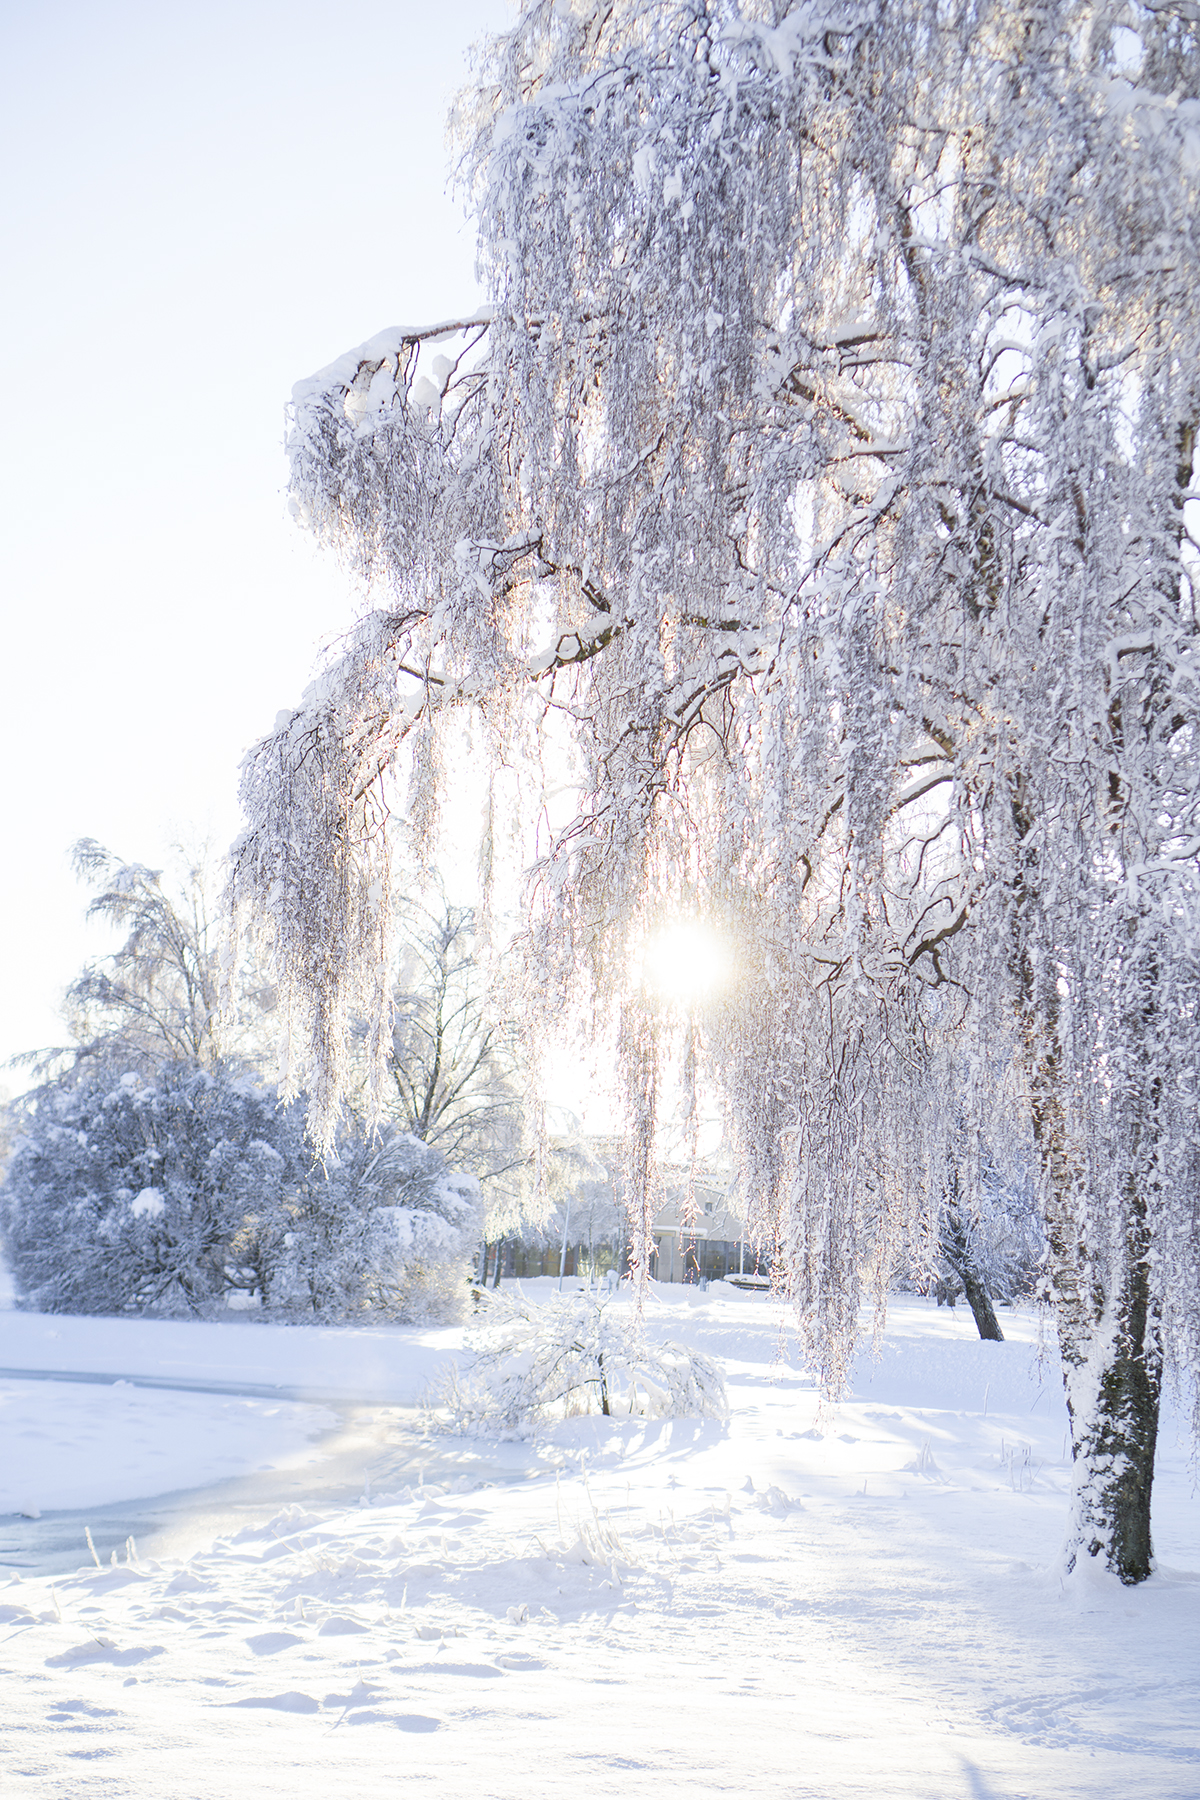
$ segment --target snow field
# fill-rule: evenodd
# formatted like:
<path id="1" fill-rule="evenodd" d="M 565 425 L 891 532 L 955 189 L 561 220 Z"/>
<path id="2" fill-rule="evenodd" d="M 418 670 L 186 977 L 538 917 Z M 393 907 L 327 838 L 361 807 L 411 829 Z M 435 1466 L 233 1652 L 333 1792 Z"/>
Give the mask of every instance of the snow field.
<path id="1" fill-rule="evenodd" d="M 401 1402 L 417 1402 L 448 1355 L 461 1345 L 461 1330 L 412 1327 L 326 1327 L 54 1315 L 0 1310 L 0 1369 L 55 1370 L 310 1390 Z"/>
<path id="2" fill-rule="evenodd" d="M 209 1383 L 218 1389 L 240 1385 L 414 1404 L 461 1341 L 461 1332 L 268 1326 L 0 1312 L 0 1515 L 98 1507 L 117 1501 L 201 1486 L 245 1473 L 307 1463 L 313 1438 L 338 1424 L 328 1407 L 284 1398 L 182 1392 L 136 1386 L 138 1378 Z M 3 1380 L 4 1369 L 110 1376 L 106 1384 Z"/>
<path id="3" fill-rule="evenodd" d="M 34 1518 L 47 1511 L 108 1504 L 134 1495 L 155 1495 L 302 1458 L 315 1434 L 336 1424 L 334 1414 L 318 1406 L 145 1389 L 121 1382 L 110 1385 L 0 1381 L 0 1439 L 6 1448 L 0 1471 L 0 1514 L 19 1512 Z"/>
<path id="4" fill-rule="evenodd" d="M 734 1413 L 730 1423 L 568 1420 L 545 1441 L 496 1447 L 526 1479 L 491 1488 L 470 1477 L 379 1496 L 350 1509 L 290 1508 L 180 1563 L 128 1563 L 0 1589 L 0 1667 L 8 1700 L 0 1766 L 5 1795 L 226 1796 L 252 1781 L 262 1795 L 392 1794 L 405 1784 L 446 1797 L 766 1795 L 808 1800 L 1084 1800 L 1182 1800 L 1200 1793 L 1200 1554 L 1182 1453 L 1170 1448 L 1160 1476 L 1160 1575 L 1140 1590 L 1093 1578 L 1062 1583 L 1053 1566 L 1064 1523 L 1063 1409 L 1054 1365 L 1039 1367 L 1035 1322 L 1004 1315 L 1008 1344 L 980 1345 L 967 1318 L 908 1301 L 894 1307 L 879 1363 L 861 1358 L 851 1399 L 824 1409 L 806 1372 L 780 1351 L 780 1322 L 769 1300 L 712 1289 L 707 1296 L 661 1293 L 650 1303 L 650 1328 L 723 1356 Z M 480 1445 L 446 1441 L 437 1451 L 468 1466 Z"/>

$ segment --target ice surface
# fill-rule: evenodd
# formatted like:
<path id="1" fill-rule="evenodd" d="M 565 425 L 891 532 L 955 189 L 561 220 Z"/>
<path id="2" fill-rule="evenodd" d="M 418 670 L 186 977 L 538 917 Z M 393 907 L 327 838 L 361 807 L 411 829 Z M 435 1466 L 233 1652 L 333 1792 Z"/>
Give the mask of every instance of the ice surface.
<path id="1" fill-rule="evenodd" d="M 322 1406 L 139 1388 L 124 1381 L 110 1385 L 0 1381 L 0 1513 L 22 1512 L 30 1516 L 198 1486 L 300 1455 L 318 1432 L 336 1421 Z"/>
<path id="2" fill-rule="evenodd" d="M 361 1329 L 40 1315 L 6 1310 L 0 1313 L 0 1370 L 26 1369 L 97 1373 L 300 1389 L 409 1403 L 419 1400 L 437 1369 L 461 1348 L 461 1332 L 407 1327 Z"/>

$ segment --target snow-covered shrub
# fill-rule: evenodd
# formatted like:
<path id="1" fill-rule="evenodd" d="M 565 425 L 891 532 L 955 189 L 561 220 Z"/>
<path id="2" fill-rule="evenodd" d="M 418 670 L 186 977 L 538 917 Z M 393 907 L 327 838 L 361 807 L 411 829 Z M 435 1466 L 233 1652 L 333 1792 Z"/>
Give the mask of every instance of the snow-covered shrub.
<path id="1" fill-rule="evenodd" d="M 294 1198 L 292 1224 L 274 1283 L 276 1299 L 300 1302 L 325 1317 L 347 1318 L 367 1311 L 397 1320 L 447 1320 L 460 1316 L 467 1297 L 471 1263 L 481 1227 L 481 1194 L 474 1176 L 449 1170 L 442 1154 L 405 1131 L 391 1131 L 376 1136 L 343 1139 L 325 1165 L 313 1168 Z"/>
<path id="2" fill-rule="evenodd" d="M 469 1267 L 481 1223 L 475 1178 L 451 1172 L 441 1154 L 403 1131 L 368 1139 L 346 1132 L 325 1166 L 315 1162 L 302 1137 L 300 1108 L 280 1109 L 275 1093 L 240 1072 L 180 1063 L 145 1072 L 95 1066 L 46 1084 L 21 1104 L 20 1135 L 0 1193 L 0 1229 L 24 1304 L 38 1310 L 72 1312 L 211 1311 L 232 1296 L 257 1296 L 268 1309 L 342 1319 L 365 1313 L 401 1320 L 456 1317 L 466 1298 Z"/>
<path id="3" fill-rule="evenodd" d="M 198 1310 L 232 1288 L 250 1289 L 258 1282 L 272 1222 L 280 1216 L 295 1164 L 280 1146 L 275 1096 L 242 1075 L 170 1064 L 152 1075 L 101 1067 L 42 1088 L 25 1107 L 23 1126 L 0 1195 L 0 1226 L 24 1303 L 41 1311 Z"/>
<path id="4" fill-rule="evenodd" d="M 450 1374 L 440 1398 L 448 1413 L 448 1429 L 459 1433 L 527 1431 L 579 1413 L 600 1413 L 611 1416 L 727 1418 L 728 1407 L 723 1376 L 713 1360 L 678 1343 L 650 1344 L 636 1315 L 585 1294 L 558 1295 L 542 1306 L 516 1295 L 497 1293 L 481 1301 L 482 1313 L 467 1336 L 470 1362 Z"/>

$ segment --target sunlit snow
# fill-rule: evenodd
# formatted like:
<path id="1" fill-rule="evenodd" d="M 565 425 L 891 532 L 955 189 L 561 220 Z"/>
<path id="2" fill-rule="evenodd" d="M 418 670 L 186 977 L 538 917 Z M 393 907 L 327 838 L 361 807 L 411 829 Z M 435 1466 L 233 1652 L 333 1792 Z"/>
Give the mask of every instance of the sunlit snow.
<path id="1" fill-rule="evenodd" d="M 1005 1344 L 980 1343 L 967 1312 L 896 1300 L 877 1360 L 862 1354 L 848 1400 L 824 1408 L 770 1297 L 720 1286 L 653 1290 L 647 1328 L 720 1358 L 734 1408 L 730 1424 L 575 1418 L 538 1440 L 492 1443 L 420 1434 L 393 1409 L 361 1413 L 358 1479 L 337 1505 L 298 1494 L 180 1562 L 114 1536 L 94 1515 L 94 1562 L 77 1511 L 78 1573 L 12 1575 L 0 1598 L 6 1673 L 5 1793 L 225 1796 L 252 1780 L 262 1795 L 384 1794 L 414 1784 L 443 1796 L 764 1795 L 822 1800 L 1186 1800 L 1200 1790 L 1200 1621 L 1195 1503 L 1176 1420 L 1163 1433 L 1155 1500 L 1159 1574 L 1135 1591 L 1089 1573 L 1065 1583 L 1057 1570 L 1068 1472 L 1062 1386 L 1033 1314 L 1004 1311 Z M 101 1370 L 119 1355 L 135 1384 L 121 1388 L 10 1380 L 2 1390 L 28 1501 L 82 1506 L 125 1485 L 130 1504 L 174 1454 L 180 1479 L 207 1480 L 284 1455 L 321 1491 L 330 1414 L 310 1405 L 161 1392 L 135 1385 L 170 1367 L 178 1379 L 351 1390 L 409 1399 L 462 1344 L 455 1330 L 330 1330 L 0 1315 L 0 1359 L 10 1367 Z M 46 1521 L 6 1520 L 5 1557 L 14 1572 Z M 75 1445 L 76 1486 L 53 1486 L 54 1457 Z M 412 1467 L 385 1487 L 370 1478 L 403 1450 Z M 207 1419 L 225 1459 L 200 1476 Z M 220 1486 L 195 1495 L 198 1516 L 220 1501 Z"/>

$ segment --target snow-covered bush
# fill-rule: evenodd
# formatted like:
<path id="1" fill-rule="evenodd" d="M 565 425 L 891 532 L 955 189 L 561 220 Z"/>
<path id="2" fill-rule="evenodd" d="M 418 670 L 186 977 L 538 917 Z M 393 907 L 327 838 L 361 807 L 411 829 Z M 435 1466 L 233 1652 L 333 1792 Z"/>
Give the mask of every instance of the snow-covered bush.
<path id="1" fill-rule="evenodd" d="M 558 1295 L 542 1306 L 516 1295 L 498 1293 L 481 1301 L 482 1314 L 466 1338 L 471 1361 L 449 1375 L 439 1400 L 448 1411 L 448 1429 L 459 1433 L 531 1431 L 573 1414 L 596 1413 L 612 1416 L 727 1418 L 728 1410 L 723 1374 L 711 1359 L 678 1343 L 649 1344 L 636 1315 L 584 1294 Z"/>
<path id="2" fill-rule="evenodd" d="M 449 1171 L 441 1154 L 403 1131 L 367 1138 L 346 1132 L 326 1165 L 317 1164 L 302 1139 L 300 1109 L 280 1109 L 275 1092 L 234 1071 L 178 1063 L 148 1073 L 95 1066 L 48 1083 L 21 1103 L 18 1140 L 0 1194 L 0 1229 L 24 1304 L 38 1310 L 73 1312 L 209 1311 L 240 1294 L 278 1311 L 341 1319 L 368 1313 L 394 1319 L 451 1318 L 460 1312 L 481 1220 L 475 1178 Z"/>
<path id="3" fill-rule="evenodd" d="M 253 1288 L 294 1172 L 294 1159 L 282 1148 L 274 1095 L 244 1076 L 171 1064 L 151 1075 L 94 1066 L 85 1075 L 45 1085 L 25 1107 L 24 1126 L 0 1193 L 0 1226 L 24 1303 L 41 1311 L 198 1310 L 232 1288 Z M 240 1235 L 246 1240 L 239 1255 L 233 1241 Z"/>
<path id="4" fill-rule="evenodd" d="M 402 1321 L 458 1318 L 466 1301 L 471 1264 L 481 1227 L 480 1185 L 472 1175 L 449 1170 L 441 1153 L 405 1131 L 390 1131 L 374 1137 L 343 1138 L 325 1165 L 312 1167 L 292 1202 L 292 1222 L 273 1286 L 275 1300 L 301 1304 L 326 1317 L 347 1318 L 366 1311 Z"/>

